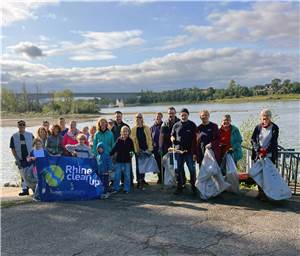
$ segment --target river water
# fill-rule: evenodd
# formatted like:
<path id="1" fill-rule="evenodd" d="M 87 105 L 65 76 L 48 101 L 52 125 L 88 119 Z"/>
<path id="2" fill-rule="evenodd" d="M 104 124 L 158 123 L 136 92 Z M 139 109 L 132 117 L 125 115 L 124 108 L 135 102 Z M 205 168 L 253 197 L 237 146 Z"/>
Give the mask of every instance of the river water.
<path id="1" fill-rule="evenodd" d="M 211 121 L 215 122 L 219 124 L 223 115 L 227 113 L 231 114 L 233 124 L 239 126 L 245 121 L 250 118 L 257 119 L 258 123 L 259 112 L 264 108 L 270 108 L 275 117 L 275 121 L 280 130 L 279 144 L 288 148 L 295 148 L 296 150 L 300 150 L 300 103 L 299 99 L 294 101 L 272 101 L 264 102 L 227 104 L 215 103 L 196 104 L 184 105 L 173 105 L 179 112 L 181 108 L 186 107 L 190 110 L 190 119 L 199 125 L 200 121 L 199 116 L 199 110 L 208 109 L 211 113 Z M 9 148 L 9 141 L 13 133 L 17 131 L 17 128 L 13 127 L 1 127 L 0 139 L 1 143 L 1 164 L 0 168 L 1 172 L 1 177 L 0 186 L 8 182 L 12 184 L 18 183 L 19 179 L 19 175 Z M 121 110 L 124 114 L 124 121 L 133 126 L 135 113 L 139 112 L 144 113 L 144 119 L 147 125 L 152 125 L 154 117 L 154 112 L 163 112 L 166 119 L 167 117 L 166 113 L 168 106 L 139 106 L 135 107 L 111 108 L 102 109 L 102 113 L 106 113 L 105 118 L 113 118 L 115 110 Z M 90 126 L 95 124 L 96 120 L 94 121 L 84 122 L 78 123 L 78 128 L 80 129 L 85 126 Z M 27 127 L 27 131 L 33 132 L 34 134 L 38 127 Z"/>

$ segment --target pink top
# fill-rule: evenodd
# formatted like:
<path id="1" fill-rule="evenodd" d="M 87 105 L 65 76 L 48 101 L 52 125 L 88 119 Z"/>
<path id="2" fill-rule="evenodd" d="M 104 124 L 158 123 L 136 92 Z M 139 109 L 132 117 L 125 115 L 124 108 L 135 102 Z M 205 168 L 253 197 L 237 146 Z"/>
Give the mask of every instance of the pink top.
<path id="1" fill-rule="evenodd" d="M 69 144 L 70 145 L 74 145 L 78 144 L 77 138 L 76 140 L 77 135 L 83 133 L 80 131 L 78 129 L 75 136 L 72 132 L 68 132 L 64 135 L 63 140 L 63 146 L 65 149 L 65 146 Z M 85 143 L 88 147 L 89 145 L 88 140 L 87 139 Z"/>

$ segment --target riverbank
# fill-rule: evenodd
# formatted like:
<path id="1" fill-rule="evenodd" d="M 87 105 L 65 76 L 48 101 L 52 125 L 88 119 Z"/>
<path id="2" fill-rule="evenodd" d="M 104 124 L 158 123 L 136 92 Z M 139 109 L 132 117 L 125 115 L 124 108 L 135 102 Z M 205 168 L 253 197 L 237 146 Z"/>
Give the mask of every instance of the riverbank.
<path id="1" fill-rule="evenodd" d="M 273 95 L 259 96 L 238 98 L 224 99 L 220 99 L 208 101 L 190 102 L 168 102 L 156 103 L 145 105 L 128 105 L 125 107 L 143 107 L 160 106 L 158 105 L 165 106 L 175 105 L 194 104 L 228 104 L 251 103 L 269 101 L 267 102 L 286 101 L 294 101 L 300 100 L 300 94 L 288 94 L 286 95 Z M 52 123 L 56 123 L 58 119 L 61 115 L 54 115 L 39 113 L 5 113 L 1 112 L 1 120 L 0 127 L 15 127 L 18 120 L 22 119 L 26 120 L 28 127 L 40 125 L 43 120 L 48 120 Z M 110 112 L 95 114 L 69 114 L 63 115 L 67 121 L 74 119 L 80 122 L 86 122 L 96 120 L 101 116 L 110 116 L 114 115 L 114 111 Z M 142 112 L 145 114 L 153 114 L 157 111 L 151 111 L 151 108 L 147 111 Z M 127 112 L 126 115 L 132 115 L 137 112 Z"/>

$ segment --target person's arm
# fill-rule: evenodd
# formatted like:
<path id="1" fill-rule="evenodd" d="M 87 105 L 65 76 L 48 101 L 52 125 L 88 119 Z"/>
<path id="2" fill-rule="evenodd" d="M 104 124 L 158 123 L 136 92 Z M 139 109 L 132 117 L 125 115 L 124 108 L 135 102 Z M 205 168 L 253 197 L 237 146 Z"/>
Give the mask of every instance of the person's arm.
<path id="1" fill-rule="evenodd" d="M 193 133 L 192 144 L 192 148 L 193 160 L 196 161 L 197 159 L 197 136 L 196 131 L 197 133 L 197 128 L 195 124 L 193 124 Z"/>
<path id="2" fill-rule="evenodd" d="M 119 146 L 118 140 L 117 140 L 112 149 L 110 153 L 110 156 L 114 155 L 118 150 L 118 146 Z"/>
<path id="3" fill-rule="evenodd" d="M 110 148 L 114 148 L 113 147 L 115 143 L 115 141 L 113 133 L 110 131 L 111 136 L 110 137 Z M 108 153 L 110 153 L 109 151 Z"/>
<path id="4" fill-rule="evenodd" d="M 214 149 L 219 147 L 220 143 L 220 132 L 217 125 L 214 125 L 212 133 L 212 138 L 211 145 L 213 149 L 214 147 Z"/>
<path id="5" fill-rule="evenodd" d="M 171 137 L 171 142 L 175 144 L 177 144 L 176 135 L 176 130 L 177 126 L 176 123 L 175 123 L 172 128 L 171 135 L 170 133 Z"/>
<path id="6" fill-rule="evenodd" d="M 251 137 L 251 143 L 254 150 L 254 151 L 258 153 L 260 148 L 259 142 L 257 138 L 258 136 L 259 131 L 258 126 L 256 126 Z"/>
<path id="7" fill-rule="evenodd" d="M 67 151 L 71 153 L 75 153 L 75 148 L 76 150 L 77 145 L 75 145 L 67 144 L 65 147 Z"/>
<path id="8" fill-rule="evenodd" d="M 97 146 L 98 142 L 97 135 L 97 131 L 94 136 L 93 145 L 93 152 L 96 156 L 97 154 Z"/>

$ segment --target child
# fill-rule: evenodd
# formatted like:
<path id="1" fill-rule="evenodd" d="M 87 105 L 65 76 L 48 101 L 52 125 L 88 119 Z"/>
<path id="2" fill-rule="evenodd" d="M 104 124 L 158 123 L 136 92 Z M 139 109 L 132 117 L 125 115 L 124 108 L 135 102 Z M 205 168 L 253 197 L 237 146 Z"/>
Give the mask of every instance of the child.
<path id="1" fill-rule="evenodd" d="M 89 141 L 89 145 L 92 149 L 93 147 L 93 143 L 95 132 L 96 134 L 96 128 L 97 130 L 96 126 L 91 126 L 90 129 L 89 133 L 90 135 L 89 139 L 88 139 Z"/>
<path id="2" fill-rule="evenodd" d="M 89 140 L 90 135 L 89 132 L 89 128 L 90 127 L 86 126 L 84 127 L 83 128 L 82 132 L 85 136 L 86 135 L 88 142 Z"/>
<path id="3" fill-rule="evenodd" d="M 35 164 L 35 162 L 36 158 L 45 157 L 49 156 L 48 152 L 43 148 L 43 143 L 42 139 L 38 138 L 35 138 L 33 141 L 33 150 L 29 153 L 31 154 L 27 157 L 27 161 L 32 163 L 31 164 L 30 167 L 24 169 L 24 174 L 23 172 L 24 177 L 23 177 L 25 180 L 27 185 L 35 192 L 37 183 L 37 170 Z"/>
<path id="4" fill-rule="evenodd" d="M 103 142 L 99 142 L 97 145 L 96 150 L 96 158 L 98 166 L 98 174 L 104 186 L 104 198 L 108 198 L 109 196 L 109 173 L 112 169 L 112 161 L 110 155 L 105 152 L 104 149 L 104 144 Z"/>
<path id="5" fill-rule="evenodd" d="M 77 137 L 78 144 L 73 145 L 69 144 L 68 144 L 65 146 L 66 150 L 72 154 L 74 156 L 81 158 L 92 158 L 93 156 L 93 154 L 89 146 L 86 145 L 87 138 L 86 137 L 84 134 L 78 134 Z"/>
<path id="6" fill-rule="evenodd" d="M 131 179 L 131 158 L 134 152 L 134 146 L 133 142 L 131 138 L 129 138 L 129 129 L 126 125 L 121 128 L 121 135 L 117 140 L 110 154 L 112 155 L 116 154 L 115 174 L 113 186 L 114 186 L 114 191 L 116 194 L 119 190 L 121 174 L 122 169 L 124 172 L 124 193 L 129 193 L 130 189 Z"/>

